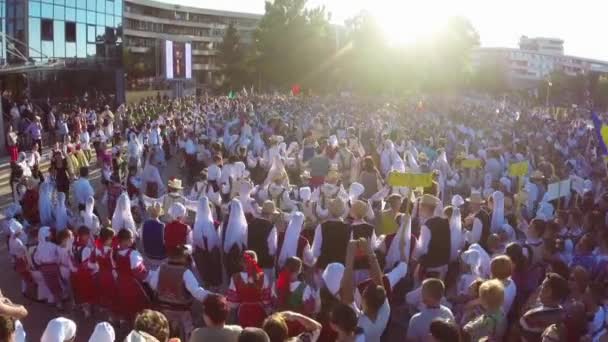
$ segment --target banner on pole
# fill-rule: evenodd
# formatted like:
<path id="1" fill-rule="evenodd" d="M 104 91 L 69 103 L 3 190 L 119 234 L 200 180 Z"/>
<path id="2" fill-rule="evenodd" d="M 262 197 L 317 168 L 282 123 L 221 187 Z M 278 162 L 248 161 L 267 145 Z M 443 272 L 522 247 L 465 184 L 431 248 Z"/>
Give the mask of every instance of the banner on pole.
<path id="1" fill-rule="evenodd" d="M 526 161 L 510 164 L 509 169 L 509 176 L 516 177 L 524 176 L 528 174 L 528 162 Z"/>
<path id="2" fill-rule="evenodd" d="M 462 168 L 467 169 L 477 169 L 481 168 L 482 165 L 481 160 L 477 159 L 464 159 L 466 160 L 462 160 L 461 165 Z"/>
<path id="3" fill-rule="evenodd" d="M 546 200 L 549 201 L 564 197 L 566 197 L 570 194 L 571 188 L 571 180 L 567 179 L 556 183 L 549 184 L 548 189 L 546 195 Z"/>
<path id="4" fill-rule="evenodd" d="M 391 172 L 388 177 L 388 184 L 391 186 L 412 188 L 421 187 L 425 188 L 431 186 L 433 181 L 433 177 L 432 173 L 411 173 Z"/>

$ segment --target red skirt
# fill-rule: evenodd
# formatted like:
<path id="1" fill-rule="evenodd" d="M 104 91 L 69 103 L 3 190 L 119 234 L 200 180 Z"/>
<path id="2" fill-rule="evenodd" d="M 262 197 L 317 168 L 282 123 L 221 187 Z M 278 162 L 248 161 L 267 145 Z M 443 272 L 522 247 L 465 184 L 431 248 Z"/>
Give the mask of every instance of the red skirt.
<path id="1" fill-rule="evenodd" d="M 39 270 L 41 273 L 47 287 L 57 302 L 61 301 L 63 298 L 63 292 L 61 284 L 60 271 L 58 264 L 43 264 L 39 266 Z"/>
<path id="2" fill-rule="evenodd" d="M 10 157 L 11 162 L 16 162 L 18 158 L 18 148 L 15 144 L 15 146 L 8 146 L 8 149 Z"/>
<path id="3" fill-rule="evenodd" d="M 238 310 L 238 321 L 240 325 L 244 328 L 249 327 L 256 327 L 260 328 L 264 320 L 267 316 L 262 303 L 241 303 Z"/>
<path id="4" fill-rule="evenodd" d="M 110 311 L 114 311 L 116 302 L 116 281 L 111 270 L 105 270 L 101 269 L 97 274 L 97 285 L 96 287 L 98 295 L 98 304 Z"/>
<path id="5" fill-rule="evenodd" d="M 149 297 L 142 285 L 136 278 L 130 275 L 123 275 L 119 274 L 117 281 L 117 290 L 114 297 L 116 301 L 116 310 L 117 314 L 125 319 L 132 321 L 138 313 L 145 309 L 150 307 L 151 302 Z"/>
<path id="6" fill-rule="evenodd" d="M 98 298 L 97 295 L 94 276 L 91 271 L 81 266 L 77 271 L 72 273 L 70 279 L 72 288 L 74 293 L 74 297 L 76 304 L 96 304 Z"/>
<path id="7" fill-rule="evenodd" d="M 21 279 L 25 285 L 25 288 L 22 294 L 27 298 L 34 300 L 38 300 L 37 293 L 37 286 L 30 271 L 27 266 L 27 262 L 22 258 L 17 258 L 15 262 L 15 271 L 20 275 Z"/>

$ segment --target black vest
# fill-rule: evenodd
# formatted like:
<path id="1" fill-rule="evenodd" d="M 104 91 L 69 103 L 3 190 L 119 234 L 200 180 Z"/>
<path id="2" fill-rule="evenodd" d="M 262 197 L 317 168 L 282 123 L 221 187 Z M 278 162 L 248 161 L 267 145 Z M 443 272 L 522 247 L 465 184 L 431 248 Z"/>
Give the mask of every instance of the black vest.
<path id="1" fill-rule="evenodd" d="M 482 229 L 479 242 L 480 246 L 487 250 L 486 245 L 487 247 L 487 241 L 490 234 L 490 224 L 491 226 L 490 218 L 489 214 L 483 210 L 479 210 L 475 217 L 476 218 L 480 220 L 482 224 Z"/>
<path id="2" fill-rule="evenodd" d="M 424 225 L 430 230 L 431 235 L 426 255 L 422 256 L 420 261 L 422 265 L 428 268 L 432 268 L 447 265 L 450 259 L 451 239 L 449 220 L 441 217 L 433 217 L 428 219 Z"/>
<path id="3" fill-rule="evenodd" d="M 344 264 L 345 262 L 347 246 L 350 240 L 350 228 L 346 223 L 339 221 L 328 221 L 321 224 L 322 245 L 321 246 L 320 254 L 316 263 L 317 268 L 323 269 L 330 263 L 338 262 Z"/>
<path id="4" fill-rule="evenodd" d="M 363 224 L 351 225 L 352 233 L 352 239 L 357 240 L 360 238 L 365 238 L 369 242 L 373 233 L 374 229 L 372 225 L 365 223 L 361 223 Z M 369 268 L 369 263 L 366 256 L 357 255 L 355 259 L 354 266 L 355 269 L 365 269 Z"/>
<path id="5" fill-rule="evenodd" d="M 258 263 L 261 268 L 272 268 L 274 265 L 274 257 L 269 254 L 268 245 L 268 237 L 274 225 L 271 221 L 261 218 L 254 218 L 249 225 L 247 245 L 249 250 L 252 250 L 256 252 L 258 259 Z"/>

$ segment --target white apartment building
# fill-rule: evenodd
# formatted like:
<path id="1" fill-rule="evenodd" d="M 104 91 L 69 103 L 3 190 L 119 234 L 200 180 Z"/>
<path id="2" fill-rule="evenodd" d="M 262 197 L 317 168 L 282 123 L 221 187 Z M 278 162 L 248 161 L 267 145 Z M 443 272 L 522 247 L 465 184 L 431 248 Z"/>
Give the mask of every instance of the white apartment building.
<path id="1" fill-rule="evenodd" d="M 474 67 L 479 67 L 483 62 L 492 61 L 498 63 L 503 67 L 512 86 L 519 87 L 532 87 L 537 85 L 539 81 L 548 80 L 550 74 L 556 70 L 562 70 L 565 74 L 573 76 L 592 72 L 608 74 L 608 62 L 586 58 L 564 55 L 563 40 L 552 38 L 530 38 L 523 36 L 519 42 L 519 48 L 478 48 L 474 50 L 472 58 Z"/>
<path id="2" fill-rule="evenodd" d="M 248 45 L 253 43 L 253 33 L 261 16 L 257 14 L 222 11 L 168 4 L 151 0 L 124 0 L 124 9 L 123 32 L 124 45 L 131 53 L 147 53 L 152 47 L 159 51 L 162 41 L 167 40 L 192 43 L 192 64 L 193 77 L 198 84 L 208 84 L 213 82 L 219 69 L 217 59 L 218 47 L 221 42 L 229 24 L 233 24 L 237 30 L 243 44 Z"/>

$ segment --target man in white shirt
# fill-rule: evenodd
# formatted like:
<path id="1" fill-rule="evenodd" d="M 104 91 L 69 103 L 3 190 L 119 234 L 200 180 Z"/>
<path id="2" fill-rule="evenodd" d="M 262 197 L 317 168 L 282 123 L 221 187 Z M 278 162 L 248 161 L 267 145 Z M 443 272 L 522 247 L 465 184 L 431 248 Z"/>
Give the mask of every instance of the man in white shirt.
<path id="1" fill-rule="evenodd" d="M 441 319 L 453 322 L 455 321 L 454 317 L 450 309 L 440 304 L 441 298 L 443 297 L 445 289 L 442 281 L 434 278 L 429 278 L 424 281 L 422 287 L 422 300 L 425 307 L 418 313 L 413 316 L 410 320 L 407 333 L 406 341 L 410 342 L 419 341 L 425 341 L 428 335 L 431 322 L 436 319 Z"/>
<path id="2" fill-rule="evenodd" d="M 358 317 L 358 326 L 363 330 L 365 337 L 365 341 L 370 342 L 380 342 L 382 334 L 383 334 L 389 320 L 391 311 L 386 295 L 385 289 L 381 286 L 370 286 L 363 292 L 364 310 L 363 314 Z"/>
<path id="3" fill-rule="evenodd" d="M 74 190 L 74 196 L 77 202 L 78 206 L 78 210 L 81 211 L 85 210 L 86 206 L 86 202 L 89 197 L 94 197 L 95 192 L 88 179 L 88 167 L 82 167 L 79 172 L 80 172 L 80 178 L 74 182 L 73 188 Z"/>

